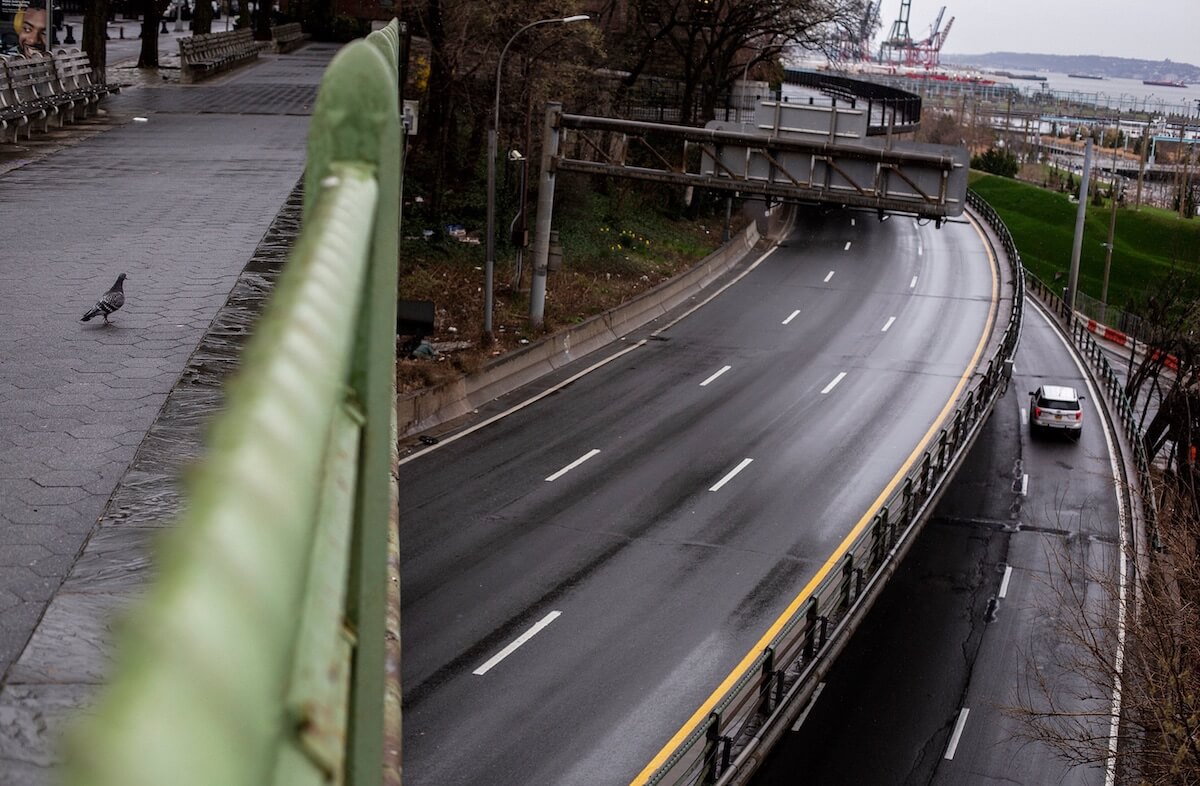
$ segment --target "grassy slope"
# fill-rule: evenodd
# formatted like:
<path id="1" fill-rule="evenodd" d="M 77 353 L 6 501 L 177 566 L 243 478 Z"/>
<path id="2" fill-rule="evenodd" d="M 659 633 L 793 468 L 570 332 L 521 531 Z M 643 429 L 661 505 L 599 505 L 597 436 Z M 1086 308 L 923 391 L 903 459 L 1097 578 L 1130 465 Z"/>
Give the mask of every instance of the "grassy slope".
<path id="1" fill-rule="evenodd" d="M 1114 249 L 1109 288 L 1109 303 L 1122 307 L 1141 301 L 1148 290 L 1175 264 L 1192 273 L 1200 273 L 1200 220 L 1181 220 L 1171 212 L 1145 207 L 1138 212 L 1128 208 L 1118 210 Z M 1027 268 L 1044 281 L 1053 282 L 1055 273 L 1060 273 L 1059 284 L 1065 286 L 1069 269 L 1077 207 L 1065 195 L 1002 177 L 973 173 L 971 186 L 995 208 L 1011 231 Z M 1081 291 L 1098 299 L 1101 291 L 1110 207 L 1088 207 L 1081 257 L 1079 286 Z"/>

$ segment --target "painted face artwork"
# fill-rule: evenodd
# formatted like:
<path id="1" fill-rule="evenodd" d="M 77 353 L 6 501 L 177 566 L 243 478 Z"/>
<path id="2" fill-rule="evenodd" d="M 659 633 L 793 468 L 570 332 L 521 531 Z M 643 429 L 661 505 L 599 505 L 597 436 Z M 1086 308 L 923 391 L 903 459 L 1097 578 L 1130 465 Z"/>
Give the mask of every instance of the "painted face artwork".
<path id="1" fill-rule="evenodd" d="M 35 7 L 27 7 L 15 15 L 14 24 L 18 37 L 18 45 L 21 55 L 25 57 L 33 57 L 45 52 L 47 48 L 47 13 L 45 8 Z"/>

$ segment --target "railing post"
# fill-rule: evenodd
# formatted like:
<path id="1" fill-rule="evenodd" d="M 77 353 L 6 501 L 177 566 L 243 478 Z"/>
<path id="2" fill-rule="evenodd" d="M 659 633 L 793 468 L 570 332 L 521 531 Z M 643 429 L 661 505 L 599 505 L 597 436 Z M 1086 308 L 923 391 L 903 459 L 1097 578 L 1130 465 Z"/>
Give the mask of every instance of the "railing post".
<path id="1" fill-rule="evenodd" d="M 768 715 L 772 708 L 771 698 L 773 678 L 775 673 L 775 651 L 773 647 L 768 646 L 765 651 L 765 655 L 761 671 L 760 682 L 760 712 Z"/>
<path id="2" fill-rule="evenodd" d="M 804 644 L 803 651 L 805 664 L 812 662 L 813 657 L 817 623 L 818 623 L 818 609 L 816 597 L 814 595 L 807 600 L 805 611 Z"/>
<path id="3" fill-rule="evenodd" d="M 842 561 L 842 583 L 840 589 L 840 601 L 839 610 L 844 613 L 850 604 L 851 598 L 851 586 L 854 569 L 854 565 L 853 554 L 848 552 L 844 557 Z"/>
<path id="4" fill-rule="evenodd" d="M 720 713 L 712 712 L 709 716 L 705 748 L 702 756 L 703 766 L 703 772 L 701 778 L 701 782 L 708 785 L 715 783 L 718 775 L 717 768 L 717 762 L 721 737 L 720 732 Z"/>

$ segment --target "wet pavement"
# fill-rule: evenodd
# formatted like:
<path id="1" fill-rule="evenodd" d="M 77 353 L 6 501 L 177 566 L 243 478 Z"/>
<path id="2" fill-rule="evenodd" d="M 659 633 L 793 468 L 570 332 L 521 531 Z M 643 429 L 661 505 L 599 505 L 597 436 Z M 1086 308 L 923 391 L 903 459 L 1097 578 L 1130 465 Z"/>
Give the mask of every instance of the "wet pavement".
<path id="1" fill-rule="evenodd" d="M 199 452 L 203 427 L 221 406 L 221 387 L 289 249 L 299 223 L 298 181 L 303 170 L 309 110 L 321 75 L 336 47 L 312 44 L 287 55 L 264 54 L 258 62 L 192 87 L 148 78 L 105 100 L 106 117 L 17 144 L 0 144 L 0 292 L 0 560 L 0 786 L 50 784 L 58 733 L 106 676 L 112 615 L 130 602 L 149 577 L 148 544 L 175 518 L 178 474 Z M 79 323 L 79 317 L 122 271 L 128 274 L 125 305 L 106 327 L 102 321 Z"/>

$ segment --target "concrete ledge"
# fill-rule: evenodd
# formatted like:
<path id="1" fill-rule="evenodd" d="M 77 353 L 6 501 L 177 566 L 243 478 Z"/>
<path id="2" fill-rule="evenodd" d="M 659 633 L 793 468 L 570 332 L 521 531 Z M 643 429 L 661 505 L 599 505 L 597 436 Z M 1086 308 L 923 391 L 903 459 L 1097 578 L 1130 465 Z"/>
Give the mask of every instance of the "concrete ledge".
<path id="1" fill-rule="evenodd" d="M 397 397 L 397 418 L 399 437 L 408 436 L 469 413 L 480 406 L 614 341 L 645 325 L 701 291 L 735 265 L 761 238 L 756 222 L 751 222 L 742 232 L 684 273 L 645 292 L 626 303 L 489 363 L 481 371 L 438 386 Z"/>

